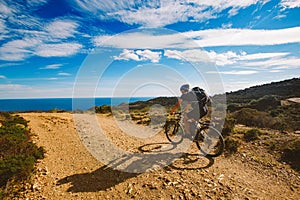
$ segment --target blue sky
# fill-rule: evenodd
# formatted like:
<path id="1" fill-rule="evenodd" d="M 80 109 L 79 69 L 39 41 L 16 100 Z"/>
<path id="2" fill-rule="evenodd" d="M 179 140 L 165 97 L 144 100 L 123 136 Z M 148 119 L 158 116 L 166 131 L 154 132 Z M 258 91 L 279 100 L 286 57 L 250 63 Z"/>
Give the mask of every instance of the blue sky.
<path id="1" fill-rule="evenodd" d="M 300 67 L 300 0 L 195 0 L 156 0 L 152 1 L 132 0 L 89 0 L 0 0 L 0 98 L 28 98 L 106 96 L 154 96 L 179 95 L 178 87 L 185 82 L 203 87 L 211 94 L 242 89 L 250 86 L 299 77 Z"/>

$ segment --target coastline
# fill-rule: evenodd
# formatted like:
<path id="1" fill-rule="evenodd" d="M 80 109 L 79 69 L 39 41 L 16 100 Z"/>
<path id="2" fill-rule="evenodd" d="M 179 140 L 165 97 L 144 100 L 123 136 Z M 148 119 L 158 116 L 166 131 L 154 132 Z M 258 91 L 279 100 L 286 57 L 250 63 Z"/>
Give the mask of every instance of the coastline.
<path id="1" fill-rule="evenodd" d="M 98 97 L 94 98 L 41 98 L 19 99 L 0 99 L 0 112 L 38 112 L 45 111 L 60 110 L 65 111 L 84 110 L 82 111 L 88 110 L 96 106 L 101 106 L 105 105 L 114 106 L 119 105 L 123 103 L 131 103 L 139 101 L 145 101 L 150 99 L 154 97 L 116 97 L 112 98 L 108 97 Z"/>

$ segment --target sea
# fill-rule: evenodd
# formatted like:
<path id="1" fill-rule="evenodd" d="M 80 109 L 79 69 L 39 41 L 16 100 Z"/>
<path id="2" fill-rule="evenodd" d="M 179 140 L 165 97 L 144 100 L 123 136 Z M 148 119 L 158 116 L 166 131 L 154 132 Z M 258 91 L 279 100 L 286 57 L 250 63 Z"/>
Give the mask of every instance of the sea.
<path id="1" fill-rule="evenodd" d="M 13 112 L 36 111 L 48 111 L 56 109 L 57 110 L 73 111 L 78 110 L 87 110 L 96 106 L 100 106 L 105 105 L 114 106 L 119 105 L 125 103 L 130 103 L 140 101 L 144 101 L 154 98 L 152 97 L 120 97 L 110 98 L 106 97 L 104 98 L 43 98 L 37 99 L 39 98 L 29 99 L 0 99 L 0 111 L 9 112 Z"/>

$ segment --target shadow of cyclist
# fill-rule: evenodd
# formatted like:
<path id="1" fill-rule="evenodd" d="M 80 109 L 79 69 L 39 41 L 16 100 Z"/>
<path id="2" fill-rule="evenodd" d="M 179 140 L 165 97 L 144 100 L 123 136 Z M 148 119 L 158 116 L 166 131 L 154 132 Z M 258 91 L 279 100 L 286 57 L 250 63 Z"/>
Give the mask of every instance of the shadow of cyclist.
<path id="1" fill-rule="evenodd" d="M 178 170 L 190 170 L 203 169 L 211 167 L 214 163 L 214 161 L 213 157 L 207 156 L 208 155 L 205 156 L 202 154 L 183 153 L 181 156 L 173 160 L 166 168 L 172 168 Z M 177 145 L 172 145 L 170 148 L 170 143 L 166 142 L 162 142 L 160 143 L 151 143 L 140 146 L 138 149 L 140 152 L 147 153 L 164 152 L 169 151 L 177 147 L 175 146 Z M 167 147 L 169 148 L 164 148 Z"/>
<path id="2" fill-rule="evenodd" d="M 143 155 L 137 154 L 133 154 L 116 159 L 112 161 L 107 165 L 103 166 L 98 169 L 94 171 L 80 174 L 74 174 L 61 179 L 57 183 L 57 185 L 61 185 L 71 183 L 71 185 L 67 191 L 76 193 L 77 192 L 89 192 L 102 191 L 112 187 L 133 177 L 135 177 L 145 172 L 149 172 L 154 171 L 158 169 L 163 168 L 169 164 L 174 158 L 179 156 L 169 153 L 163 153 L 158 155 L 156 154 L 147 154 Z"/>

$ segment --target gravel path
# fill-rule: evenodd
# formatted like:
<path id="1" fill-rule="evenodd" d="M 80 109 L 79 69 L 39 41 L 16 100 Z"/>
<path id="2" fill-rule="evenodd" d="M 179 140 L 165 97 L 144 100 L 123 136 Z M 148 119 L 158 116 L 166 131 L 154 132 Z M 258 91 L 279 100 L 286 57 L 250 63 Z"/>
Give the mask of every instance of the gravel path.
<path id="1" fill-rule="evenodd" d="M 46 158 L 37 164 L 37 172 L 32 184 L 23 194 L 24 199 L 126 199 L 134 198 L 139 199 L 273 199 L 300 199 L 300 176 L 286 165 L 278 165 L 275 169 L 249 163 L 248 155 L 245 151 L 229 157 L 222 156 L 212 159 L 199 156 L 199 152 L 193 144 L 184 155 L 174 160 L 170 159 L 169 155 L 175 155 L 167 141 L 160 132 L 150 139 L 139 138 L 126 134 L 123 128 L 131 128 L 130 124 L 117 124 L 113 117 L 104 115 L 92 116 L 74 116 L 69 113 L 19 113 L 23 117 L 29 121 L 29 125 L 34 135 L 33 140 L 39 145 L 46 149 Z M 100 158 L 101 162 L 95 157 L 110 153 L 104 141 L 108 141 L 124 153 L 122 157 L 116 156 L 114 161 L 108 164 L 104 164 L 109 160 L 106 156 Z M 99 138 L 99 127 L 90 123 L 89 117 L 94 117 L 107 139 Z M 157 155 L 158 150 L 162 151 L 160 159 L 150 156 Z M 138 173 L 133 173 L 134 169 L 139 169 Z M 170 165 L 161 168 L 166 162 Z M 146 170 L 140 170 L 143 165 Z M 133 135 L 137 130 L 132 130 Z M 73 121 L 76 120 L 76 127 Z M 131 157 L 136 157 L 132 161 Z M 94 147 L 95 151 L 91 151 Z"/>

